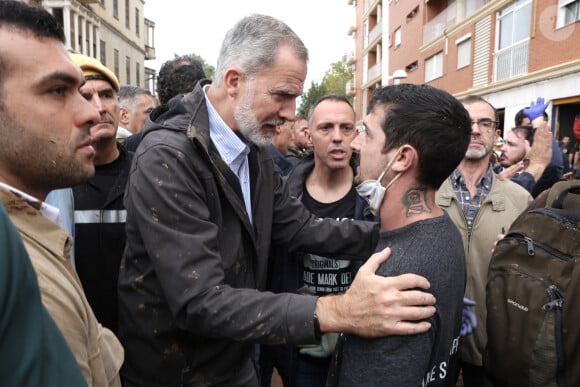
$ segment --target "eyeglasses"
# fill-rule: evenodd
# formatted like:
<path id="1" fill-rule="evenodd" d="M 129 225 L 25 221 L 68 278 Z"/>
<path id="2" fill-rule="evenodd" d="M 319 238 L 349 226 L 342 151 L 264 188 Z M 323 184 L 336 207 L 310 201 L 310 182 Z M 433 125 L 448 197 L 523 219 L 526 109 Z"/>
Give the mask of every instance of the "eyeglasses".
<path id="1" fill-rule="evenodd" d="M 482 120 L 480 121 L 473 121 L 472 120 L 471 125 L 475 124 L 478 126 L 479 130 L 484 131 L 482 130 L 490 131 L 494 129 L 498 126 L 499 126 L 499 122 L 490 120 Z"/>

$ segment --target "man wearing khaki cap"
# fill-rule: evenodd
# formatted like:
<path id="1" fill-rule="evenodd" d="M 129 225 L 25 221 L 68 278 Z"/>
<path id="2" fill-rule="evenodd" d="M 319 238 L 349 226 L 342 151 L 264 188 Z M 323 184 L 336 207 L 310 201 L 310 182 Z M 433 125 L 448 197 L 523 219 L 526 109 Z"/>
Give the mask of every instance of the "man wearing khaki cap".
<path id="1" fill-rule="evenodd" d="M 123 202 L 123 195 L 133 155 L 116 141 L 119 116 L 119 108 L 117 95 L 119 83 L 115 74 L 94 58 L 79 54 L 70 54 L 71 58 L 83 71 L 86 82 L 80 89 L 82 96 L 99 111 L 100 121 L 91 127 L 90 132 L 95 150 L 95 176 L 87 182 L 74 187 L 75 252 L 76 268 L 89 302 L 98 320 L 106 327 L 117 333 L 117 283 L 120 262 L 125 244 L 125 224 L 126 212 Z"/>

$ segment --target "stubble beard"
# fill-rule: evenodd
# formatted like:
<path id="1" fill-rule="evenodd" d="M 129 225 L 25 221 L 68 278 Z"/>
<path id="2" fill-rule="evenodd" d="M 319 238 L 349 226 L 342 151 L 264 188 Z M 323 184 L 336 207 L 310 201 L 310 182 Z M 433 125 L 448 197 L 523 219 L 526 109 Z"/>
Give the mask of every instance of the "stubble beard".
<path id="1" fill-rule="evenodd" d="M 259 146 L 266 146 L 270 144 L 275 134 L 275 131 L 263 133 L 261 129 L 264 125 L 269 124 L 275 126 L 283 124 L 285 121 L 277 122 L 270 122 L 260 123 L 256 118 L 251 108 L 253 100 L 252 94 L 253 90 L 253 85 L 250 85 L 246 94 L 239 102 L 234 111 L 234 118 L 238 126 L 240 133 L 248 140 Z"/>
<path id="2" fill-rule="evenodd" d="M 484 148 L 483 149 L 479 148 L 473 148 L 473 149 L 468 147 L 464 158 L 467 160 L 473 161 L 477 161 L 483 159 L 489 155 L 493 149 L 492 145 L 487 143 L 483 143 Z"/>
<path id="3" fill-rule="evenodd" d="M 77 149 L 70 151 L 67 147 L 81 142 L 74 137 L 70 143 L 64 144 L 61 140 L 35 136 L 31 131 L 13 119 L 4 104 L 0 101 L 0 161 L 7 170 L 18 171 L 17 175 L 22 176 L 22 181 L 28 188 L 38 190 L 50 190 L 68 187 L 85 182 L 94 176 L 95 169 L 91 159 L 87 162 L 77 159 Z M 50 129 L 45 133 L 52 133 Z"/>

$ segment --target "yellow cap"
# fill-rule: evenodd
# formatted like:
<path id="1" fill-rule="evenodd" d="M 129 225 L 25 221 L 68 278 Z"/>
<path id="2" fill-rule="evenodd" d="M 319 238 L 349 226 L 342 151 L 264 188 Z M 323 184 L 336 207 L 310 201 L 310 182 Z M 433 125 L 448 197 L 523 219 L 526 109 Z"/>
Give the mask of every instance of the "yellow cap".
<path id="1" fill-rule="evenodd" d="M 120 87 L 119 81 L 113 72 L 103 65 L 101 62 L 94 58 L 80 54 L 74 53 L 70 53 L 70 56 L 74 63 L 80 67 L 84 75 L 87 80 L 94 79 L 102 79 L 108 81 L 114 89 L 118 92 Z"/>

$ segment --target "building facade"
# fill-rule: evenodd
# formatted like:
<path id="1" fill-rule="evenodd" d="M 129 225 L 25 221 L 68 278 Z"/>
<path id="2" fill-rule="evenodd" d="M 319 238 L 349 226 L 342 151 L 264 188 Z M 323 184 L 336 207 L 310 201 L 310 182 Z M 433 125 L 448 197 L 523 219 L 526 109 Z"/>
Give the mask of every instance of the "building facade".
<path id="1" fill-rule="evenodd" d="M 559 138 L 571 135 L 574 117 L 580 113 L 580 5 L 580 0 L 348 0 L 355 8 L 357 23 L 351 30 L 355 35 L 355 78 L 350 91 L 355 94 L 357 119 L 362 119 L 374 88 L 397 82 L 424 83 L 446 90 L 459 98 L 472 94 L 480 95 L 494 105 L 498 111 L 504 133 L 514 127 L 514 115 L 539 95 L 553 102 L 549 113 L 554 134 Z M 400 78 L 399 73 L 406 73 L 406 78 Z"/>
<path id="2" fill-rule="evenodd" d="M 119 80 L 121 85 L 128 85 L 139 86 L 154 91 L 155 70 L 146 67 L 146 60 L 155 59 L 154 31 L 155 27 L 154 22 L 144 18 L 144 0 L 31 0 L 27 3 L 40 5 L 52 13 L 63 26 L 65 34 L 67 49 L 99 59 L 103 64 L 115 73 Z"/>

